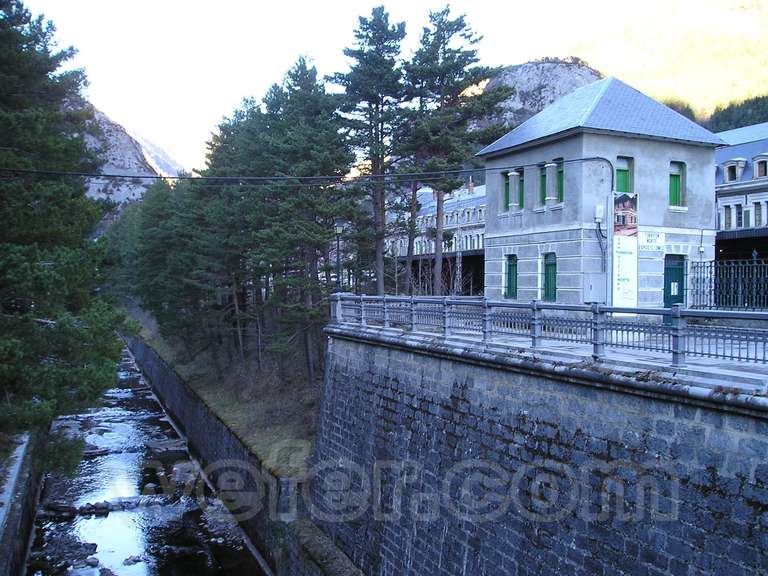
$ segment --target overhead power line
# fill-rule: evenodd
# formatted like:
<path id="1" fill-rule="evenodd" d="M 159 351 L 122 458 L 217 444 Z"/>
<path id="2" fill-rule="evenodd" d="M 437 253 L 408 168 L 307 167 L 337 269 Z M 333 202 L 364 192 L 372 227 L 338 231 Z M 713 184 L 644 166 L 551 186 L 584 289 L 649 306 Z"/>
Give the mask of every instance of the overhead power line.
<path id="1" fill-rule="evenodd" d="M 386 183 L 407 183 L 416 180 L 421 183 L 432 182 L 448 178 L 466 178 L 481 173 L 502 173 L 532 167 L 543 167 L 543 162 L 487 168 L 458 168 L 440 171 L 389 173 L 381 175 L 370 175 L 350 176 L 328 175 L 300 176 L 283 174 L 270 176 L 210 176 L 190 175 L 172 176 L 137 174 L 122 174 L 77 172 L 54 170 L 17 169 L 0 167 L 0 174 L 6 174 L 11 178 L 39 176 L 40 177 L 78 177 L 99 180 L 124 179 L 158 181 L 185 181 L 202 182 L 211 187 L 248 186 L 294 186 L 298 184 L 312 186 L 381 182 Z M 559 161 L 560 165 L 595 161 L 605 163 L 612 168 L 612 163 L 604 157 L 593 156 Z"/>

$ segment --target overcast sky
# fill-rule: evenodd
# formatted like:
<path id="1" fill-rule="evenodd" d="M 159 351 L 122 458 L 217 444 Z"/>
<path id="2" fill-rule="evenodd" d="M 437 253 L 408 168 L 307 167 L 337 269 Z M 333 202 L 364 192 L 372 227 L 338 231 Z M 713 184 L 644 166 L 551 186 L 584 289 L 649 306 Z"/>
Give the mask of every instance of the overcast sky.
<path id="1" fill-rule="evenodd" d="M 73 45 L 80 51 L 75 65 L 85 68 L 91 84 L 85 95 L 108 116 L 161 147 L 188 169 L 204 166 L 205 143 L 224 116 L 229 116 L 245 96 L 260 98 L 302 54 L 310 57 L 322 75 L 348 69 L 341 50 L 351 44 L 359 15 L 368 15 L 377 2 L 346 0 L 305 1 L 211 0 L 27 0 L 26 4 L 34 14 L 43 13 L 56 24 L 60 45 Z M 688 101 L 701 112 L 709 113 L 715 105 L 768 92 L 768 2 L 761 0 L 564 0 L 551 0 L 547 2 L 460 0 L 451 2 L 453 13 L 466 13 L 468 22 L 485 37 L 479 47 L 484 65 L 510 65 L 545 56 L 578 56 L 605 74 L 616 76 L 650 95 L 661 98 L 676 96 Z M 430 10 L 441 9 L 445 1 L 392 0 L 386 3 L 392 21 L 406 21 L 406 55 L 413 49 Z"/>

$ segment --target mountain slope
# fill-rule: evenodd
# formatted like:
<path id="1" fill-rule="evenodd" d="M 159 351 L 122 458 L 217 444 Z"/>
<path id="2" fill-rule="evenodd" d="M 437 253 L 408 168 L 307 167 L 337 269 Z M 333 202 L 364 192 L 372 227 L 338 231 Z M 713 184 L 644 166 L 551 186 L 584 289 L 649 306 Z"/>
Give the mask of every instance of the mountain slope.
<path id="1" fill-rule="evenodd" d="M 513 95 L 502 103 L 503 114 L 488 121 L 501 121 L 509 128 L 513 128 L 542 110 L 556 100 L 578 88 L 604 78 L 602 74 L 578 58 L 572 57 L 567 59 L 547 58 L 506 67 L 486 85 L 486 90 L 502 85 L 511 86 L 514 90 Z"/>
<path id="2" fill-rule="evenodd" d="M 125 175 L 125 178 L 94 178 L 88 180 L 88 193 L 89 197 L 109 199 L 117 204 L 140 199 L 154 180 L 137 178 L 142 175 L 157 176 L 158 172 L 148 163 L 140 144 L 128 134 L 124 128 L 112 120 L 99 110 L 94 108 L 94 118 L 90 133 L 86 134 L 86 144 L 89 149 L 97 151 L 104 162 L 101 173 Z"/>
<path id="3" fill-rule="evenodd" d="M 171 157 L 164 149 L 135 133 L 129 132 L 130 136 L 140 144 L 146 160 L 158 173 L 164 176 L 177 176 L 185 171 L 184 167 Z"/>

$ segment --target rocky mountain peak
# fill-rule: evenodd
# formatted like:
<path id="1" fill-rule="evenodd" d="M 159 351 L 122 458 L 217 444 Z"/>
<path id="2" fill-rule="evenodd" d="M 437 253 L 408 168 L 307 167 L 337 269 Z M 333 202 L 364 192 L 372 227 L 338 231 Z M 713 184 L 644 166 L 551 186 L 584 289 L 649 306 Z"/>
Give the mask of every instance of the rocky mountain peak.
<path id="1" fill-rule="evenodd" d="M 546 58 L 506 67 L 486 85 L 486 90 L 503 85 L 513 87 L 514 93 L 501 105 L 504 111 L 500 118 L 494 118 L 493 121 L 502 121 L 508 128 L 513 128 L 537 113 L 556 100 L 578 88 L 604 78 L 602 74 L 577 57 L 562 58 Z"/>

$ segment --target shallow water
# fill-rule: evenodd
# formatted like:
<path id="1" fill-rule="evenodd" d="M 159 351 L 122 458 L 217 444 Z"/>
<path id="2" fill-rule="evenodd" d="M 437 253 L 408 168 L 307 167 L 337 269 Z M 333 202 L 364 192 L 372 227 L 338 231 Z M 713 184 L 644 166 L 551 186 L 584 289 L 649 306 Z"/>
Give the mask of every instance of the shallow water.
<path id="1" fill-rule="evenodd" d="M 126 351 L 121 363 L 119 387 L 105 392 L 103 406 L 84 413 L 58 418 L 52 429 L 69 436 L 81 436 L 87 444 L 86 452 L 74 476 L 47 475 L 36 520 L 33 546 L 28 569 L 30 575 L 64 574 L 106 576 L 111 574 L 130 576 L 173 575 L 263 575 L 258 562 L 250 552 L 246 538 L 220 501 L 212 494 L 167 416 Z"/>

